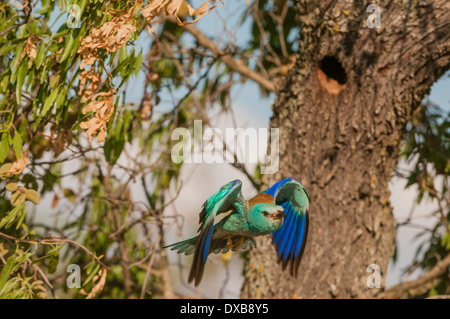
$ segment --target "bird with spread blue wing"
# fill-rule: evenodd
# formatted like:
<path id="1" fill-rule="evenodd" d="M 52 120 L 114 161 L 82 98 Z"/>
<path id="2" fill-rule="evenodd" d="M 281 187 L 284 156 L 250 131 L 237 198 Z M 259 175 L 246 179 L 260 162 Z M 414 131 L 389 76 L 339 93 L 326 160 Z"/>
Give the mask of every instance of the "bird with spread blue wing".
<path id="1" fill-rule="evenodd" d="M 306 241 L 308 230 L 309 196 L 305 188 L 294 178 L 290 177 L 276 183 L 268 189 L 249 200 L 245 200 L 241 192 L 242 183 L 238 179 L 223 186 L 204 203 L 199 216 L 199 227 L 197 236 L 165 247 L 187 255 L 195 254 L 189 276 L 189 282 L 194 281 L 196 286 L 200 283 L 208 255 L 212 253 L 226 253 L 231 250 L 235 251 L 255 247 L 254 237 L 270 234 L 283 270 L 290 264 L 290 274 L 296 277 Z M 214 223 L 217 216 L 224 216 L 219 222 Z"/>
<path id="2" fill-rule="evenodd" d="M 272 233 L 272 243 L 275 245 L 278 257 L 278 263 L 281 263 L 283 271 L 290 264 L 290 275 L 297 277 L 298 270 L 306 242 L 308 232 L 309 218 L 309 205 L 310 197 L 308 193 L 301 183 L 294 178 L 290 177 L 282 180 L 276 183 L 270 188 L 263 192 L 269 194 L 274 197 L 275 203 L 283 207 L 286 215 L 283 224 L 279 229 Z"/>

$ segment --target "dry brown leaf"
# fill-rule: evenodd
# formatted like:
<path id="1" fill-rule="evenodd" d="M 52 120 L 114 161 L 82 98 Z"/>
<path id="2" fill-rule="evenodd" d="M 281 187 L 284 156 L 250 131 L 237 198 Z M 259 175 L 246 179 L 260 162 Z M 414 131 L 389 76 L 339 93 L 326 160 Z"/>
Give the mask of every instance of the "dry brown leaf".
<path id="1" fill-rule="evenodd" d="M 185 0 L 170 0 L 166 6 L 166 13 L 167 15 L 171 15 L 178 14 L 178 12 L 184 1 Z"/>
<path id="2" fill-rule="evenodd" d="M 90 142 L 92 137 L 97 135 L 97 142 L 104 142 L 106 134 L 106 125 L 110 119 L 114 111 L 114 90 L 95 94 L 99 88 L 101 81 L 101 74 L 95 70 L 95 65 L 89 69 L 85 69 L 86 66 L 93 65 L 99 57 L 98 49 L 105 49 L 109 52 L 113 52 L 126 45 L 131 36 L 136 30 L 135 25 L 136 21 L 132 13 L 137 4 L 120 16 L 115 17 L 110 21 L 96 28 L 91 29 L 88 35 L 81 39 L 80 45 L 77 52 L 81 54 L 82 59 L 80 69 L 84 70 L 79 76 L 80 83 L 79 90 L 79 94 L 82 95 L 81 102 L 85 102 L 91 100 L 83 109 L 83 114 L 90 112 L 94 112 L 94 117 L 87 120 L 79 125 L 82 128 L 87 129 L 86 133 Z M 85 89 L 86 82 L 90 83 Z M 102 98 L 99 100 L 95 99 Z"/>
<path id="3" fill-rule="evenodd" d="M 95 72 L 94 68 L 90 68 L 90 69 L 84 71 L 80 73 L 79 78 L 80 83 L 79 86 L 79 90 L 78 94 L 83 96 L 82 97 L 81 102 L 85 102 L 90 99 L 91 99 L 94 94 L 98 89 L 101 82 L 101 75 L 97 72 Z M 84 88 L 87 81 L 89 81 L 89 83 L 86 89 Z M 84 89 L 84 94 L 83 92 Z"/>
<path id="4" fill-rule="evenodd" d="M 114 104 L 113 89 L 110 92 L 94 94 L 98 89 L 101 82 L 101 75 L 95 71 L 95 66 L 88 70 L 84 70 L 89 65 L 93 65 L 99 57 L 98 53 L 98 49 L 104 49 L 109 52 L 113 52 L 126 45 L 131 36 L 136 30 L 136 21 L 135 17 L 138 1 L 134 6 L 122 14 L 118 10 L 109 12 L 115 14 L 120 14 L 111 20 L 96 28 L 91 29 L 88 35 L 81 39 L 80 45 L 77 52 L 81 54 L 82 59 L 80 67 L 83 71 L 79 76 L 80 82 L 80 96 L 84 89 L 82 97 L 82 103 L 91 100 L 83 109 L 83 114 L 93 111 L 95 116 L 81 123 L 80 127 L 86 129 L 87 136 L 90 142 L 93 136 L 97 136 L 97 142 L 104 142 L 106 134 L 106 125 L 112 116 L 114 109 Z M 145 7 L 141 9 L 142 16 L 145 17 L 149 25 L 149 32 L 154 32 L 150 25 L 154 19 L 164 14 L 174 17 L 179 25 L 185 25 L 193 23 L 197 21 L 205 14 L 217 6 L 215 5 L 209 8 L 210 0 L 205 1 L 199 8 L 195 9 L 190 6 L 185 0 L 153 0 Z M 187 14 L 196 18 L 192 21 L 181 21 L 178 15 L 185 15 Z M 85 89 L 85 83 L 89 81 L 89 86 Z M 95 100 L 99 97 L 103 97 L 101 100 Z"/>
<path id="5" fill-rule="evenodd" d="M 98 273 L 98 274 L 93 277 L 92 281 L 94 285 L 91 291 L 88 293 L 82 288 L 79 292 L 83 295 L 87 295 L 85 299 L 93 299 L 96 295 L 102 291 L 105 285 L 107 276 L 107 271 L 105 268 L 101 268 Z"/>
<path id="6" fill-rule="evenodd" d="M 82 55 L 82 60 L 80 68 L 84 69 L 86 65 L 93 65 L 98 58 L 98 49 L 105 49 L 110 52 L 113 52 L 124 46 L 128 41 L 131 36 L 136 30 L 135 23 L 135 19 L 127 15 L 123 15 L 114 18 L 110 21 L 105 23 L 97 28 L 93 28 L 86 37 L 82 38 L 77 52 Z"/>
<path id="7" fill-rule="evenodd" d="M 161 15 L 165 6 L 171 1 L 169 0 L 154 0 L 156 1 L 151 1 L 150 4 L 145 7 L 141 9 L 141 13 L 144 18 L 146 18 L 147 22 L 150 24 L 153 20 L 156 17 Z"/>
<path id="8" fill-rule="evenodd" d="M 58 205 L 59 201 L 59 195 L 55 193 L 55 194 L 52 201 L 51 207 L 54 208 Z"/>
<path id="9" fill-rule="evenodd" d="M 156 73 L 152 73 L 149 78 L 150 83 L 151 82 L 155 82 L 157 79 L 158 81 L 159 75 Z"/>
<path id="10" fill-rule="evenodd" d="M 195 9 L 194 9 L 187 3 L 186 3 L 188 10 L 189 15 L 193 17 L 198 16 L 194 19 L 195 20 L 182 22 L 179 18 L 179 17 L 178 13 L 181 6 L 181 3 L 180 5 L 175 12 L 175 16 L 179 25 L 186 25 L 194 23 L 204 16 L 208 11 L 209 3 L 209 1 L 204 2 L 199 8 Z"/>
<path id="11" fill-rule="evenodd" d="M 183 1 L 178 10 L 178 15 L 183 17 L 187 15 L 189 11 L 188 6 L 186 5 L 188 5 L 186 1 Z"/>
<path id="12" fill-rule="evenodd" d="M 36 39 L 34 35 L 31 35 L 27 40 L 23 51 L 17 62 L 17 66 L 19 66 L 24 57 L 27 56 L 29 57 L 28 66 L 28 68 L 31 68 L 34 61 L 37 55 L 37 52 Z"/>
<path id="13" fill-rule="evenodd" d="M 92 138 L 98 134 L 97 139 L 98 142 L 104 142 L 105 140 L 106 126 L 114 112 L 114 94 L 116 90 L 112 89 L 108 92 L 101 92 L 93 96 L 92 101 L 87 105 L 83 108 L 82 113 L 85 114 L 88 112 L 94 112 L 94 117 L 87 120 L 81 123 L 80 128 L 87 129 L 86 134 L 90 142 Z M 100 97 L 97 101 L 96 99 Z"/>
<path id="14" fill-rule="evenodd" d="M 27 150 L 23 151 L 22 152 L 22 156 L 14 162 L 12 164 L 10 163 L 4 164 L 0 169 L 0 178 L 5 178 L 9 176 L 14 175 L 21 174 L 22 172 L 28 164 L 29 163 L 29 159 L 27 155 Z"/>
<path id="15" fill-rule="evenodd" d="M 205 1 L 199 8 L 195 9 L 191 6 L 184 0 L 156 0 L 151 2 L 148 6 L 144 7 L 141 11 L 142 16 L 146 19 L 149 25 L 148 29 L 151 34 L 155 30 L 150 26 L 154 19 L 161 16 L 165 13 L 166 15 L 174 17 L 179 25 L 183 26 L 194 23 L 204 16 L 208 12 L 215 8 L 218 5 L 213 5 L 210 9 L 209 6 L 210 0 Z M 188 14 L 193 17 L 196 16 L 195 20 L 189 21 L 181 21 L 179 16 L 184 16 Z"/>
<path id="16" fill-rule="evenodd" d="M 147 120 L 151 119 L 152 111 L 152 105 L 151 100 L 146 100 L 141 110 L 140 111 L 140 116 L 142 120 Z"/>

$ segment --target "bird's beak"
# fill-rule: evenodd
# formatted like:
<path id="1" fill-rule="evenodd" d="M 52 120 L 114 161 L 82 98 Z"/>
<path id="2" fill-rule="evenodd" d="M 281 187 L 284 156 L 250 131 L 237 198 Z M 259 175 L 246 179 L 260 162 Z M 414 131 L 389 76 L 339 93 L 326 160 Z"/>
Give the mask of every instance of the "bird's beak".
<path id="1" fill-rule="evenodd" d="M 277 212 L 273 214 L 273 219 L 281 219 L 285 217 L 287 215 L 281 210 L 277 210 Z"/>

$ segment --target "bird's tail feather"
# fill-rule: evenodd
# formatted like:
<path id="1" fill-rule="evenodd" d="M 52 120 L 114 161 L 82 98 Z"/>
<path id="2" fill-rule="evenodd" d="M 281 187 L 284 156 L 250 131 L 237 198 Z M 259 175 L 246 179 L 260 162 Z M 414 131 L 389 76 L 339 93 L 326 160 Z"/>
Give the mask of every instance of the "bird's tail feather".
<path id="1" fill-rule="evenodd" d="M 198 236 L 196 236 L 189 239 L 185 240 L 163 247 L 164 248 L 171 248 L 171 250 L 175 251 L 179 254 L 185 253 L 183 254 L 188 255 L 194 253 L 195 248 L 195 244 L 198 238 Z"/>
<path id="2" fill-rule="evenodd" d="M 199 236 L 196 236 L 189 239 L 166 246 L 162 248 L 169 248 L 179 254 L 184 253 L 185 255 L 189 255 L 195 253 L 194 258 L 189 277 L 189 282 L 195 280 L 195 286 L 199 284 L 202 277 L 206 260 L 203 256 L 212 253 L 226 253 L 231 249 L 232 251 L 236 251 L 240 249 L 245 249 L 256 246 L 256 243 L 252 237 L 245 237 L 244 240 L 237 244 L 240 240 L 242 236 L 233 236 L 231 247 L 227 247 L 228 239 L 224 237 L 209 240 L 208 246 L 201 242 L 201 239 L 205 240 L 205 236 L 199 240 Z M 197 245 L 197 251 L 195 250 Z"/>

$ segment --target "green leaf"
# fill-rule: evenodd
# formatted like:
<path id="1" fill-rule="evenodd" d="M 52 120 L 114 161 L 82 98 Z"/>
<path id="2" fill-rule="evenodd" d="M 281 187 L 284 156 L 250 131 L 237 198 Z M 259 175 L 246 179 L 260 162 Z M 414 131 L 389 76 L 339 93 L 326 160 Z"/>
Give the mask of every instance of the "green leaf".
<path id="1" fill-rule="evenodd" d="M 113 165 L 116 163 L 121 154 L 125 144 L 125 140 L 126 132 L 125 133 L 126 126 L 124 125 L 123 116 L 125 114 L 120 114 L 118 118 L 117 122 L 110 130 L 107 136 L 104 146 L 104 151 L 105 159 Z"/>
<path id="2" fill-rule="evenodd" d="M 25 37 L 27 33 L 27 31 L 30 26 L 31 25 L 24 24 L 19 27 L 17 37 L 20 38 Z"/>
<path id="3" fill-rule="evenodd" d="M 18 187 L 18 184 L 16 183 L 8 183 L 5 188 L 9 191 L 16 191 Z"/>
<path id="4" fill-rule="evenodd" d="M 8 163 L 4 164 L 1 166 L 0 167 L 0 175 L 8 171 L 12 168 L 12 163 Z"/>
<path id="5" fill-rule="evenodd" d="M 17 159 L 21 157 L 22 153 L 22 149 L 23 143 L 21 136 L 16 130 L 12 141 L 13 148 Z"/>
<path id="6" fill-rule="evenodd" d="M 135 76 L 137 77 L 141 67 L 142 61 L 142 50 L 141 50 L 136 59 L 135 64 Z"/>
<path id="7" fill-rule="evenodd" d="M 75 193 L 72 189 L 68 188 L 64 188 L 63 191 L 64 196 L 71 202 L 74 203 L 76 201 L 77 197 Z"/>
<path id="8" fill-rule="evenodd" d="M 1 134 L 0 147 L 0 164 L 3 163 L 7 156 L 8 155 L 9 145 L 8 133 L 5 132 Z"/>
<path id="9" fill-rule="evenodd" d="M 450 233 L 448 232 L 447 231 L 445 235 L 441 240 L 441 246 L 445 248 L 446 250 L 450 250 Z"/>
<path id="10" fill-rule="evenodd" d="M 40 201 L 40 194 L 36 191 L 32 189 L 27 189 L 25 193 L 25 198 L 30 201 L 37 205 Z"/>
<path id="11" fill-rule="evenodd" d="M 15 229 L 18 230 L 22 224 L 25 218 L 26 214 L 26 213 L 25 209 L 22 209 L 21 212 L 21 214 L 19 218 Z"/>
<path id="12" fill-rule="evenodd" d="M 66 100 L 67 94 L 67 89 L 65 86 L 61 91 L 61 92 L 58 96 L 56 102 L 56 106 L 58 110 L 63 104 Z"/>
<path id="13" fill-rule="evenodd" d="M 111 72 L 112 77 L 114 77 L 120 72 L 124 69 L 124 67 L 128 65 L 129 61 L 128 57 L 118 64 L 116 68 Z"/>
<path id="14" fill-rule="evenodd" d="M 44 105 L 41 112 L 41 117 L 45 116 L 45 115 L 53 106 L 56 99 L 58 95 L 59 88 L 54 89 L 51 93 L 46 99 L 44 103 Z"/>
<path id="15" fill-rule="evenodd" d="M 53 39 L 57 39 L 57 38 L 65 35 L 71 31 L 71 29 L 67 28 L 65 29 L 64 29 L 61 31 L 57 33 L 53 34 Z"/>
<path id="16" fill-rule="evenodd" d="M 57 0 L 57 4 L 59 9 L 59 11 L 63 11 L 66 4 L 65 2 L 67 1 L 64 0 Z"/>
<path id="17" fill-rule="evenodd" d="M 5 46 L 1 47 L 0 50 L 0 56 L 2 56 L 7 55 L 10 51 L 16 47 L 16 45 L 12 44 L 13 45 Z"/>
<path id="18" fill-rule="evenodd" d="M 9 278 L 13 271 L 14 262 L 15 260 L 15 256 L 12 256 L 8 258 L 8 259 L 5 266 L 4 266 L 0 275 L 0 290 L 3 288 L 8 278 Z"/>
<path id="19" fill-rule="evenodd" d="M 40 14 L 45 15 L 43 14 L 49 13 L 52 8 L 51 3 L 51 1 L 47 0 L 42 0 L 42 2 L 41 9 L 36 13 Z"/>
<path id="20" fill-rule="evenodd" d="M 17 80 L 17 74 L 20 66 L 18 62 L 21 55 L 23 51 L 24 47 L 24 45 L 20 45 L 19 47 L 18 45 L 15 51 L 13 60 L 11 62 L 11 66 L 13 66 L 11 69 L 11 82 L 16 82 Z"/>
<path id="21" fill-rule="evenodd" d="M 4 217 L 0 220 L 0 228 L 4 227 L 8 228 L 15 222 L 18 217 L 20 218 L 21 217 L 20 213 L 25 213 L 25 205 L 26 204 L 22 203 L 21 204 L 16 206 Z M 15 192 L 13 195 L 16 194 Z M 13 199 L 10 200 L 13 201 Z"/>
<path id="22" fill-rule="evenodd" d="M 44 43 L 41 43 L 37 52 L 37 55 L 35 61 L 35 65 L 37 69 L 39 69 L 44 59 L 45 54 L 46 50 L 45 51 L 46 47 Z"/>
<path id="23" fill-rule="evenodd" d="M 48 78 L 47 69 L 49 66 L 50 62 L 46 63 L 44 63 L 44 66 L 40 75 L 40 84 L 43 84 Z"/>
<path id="24" fill-rule="evenodd" d="M 55 254 L 54 252 L 49 258 L 48 269 L 48 273 L 51 274 L 55 273 L 56 270 L 59 262 L 59 253 L 57 250 Z"/>
<path id="25" fill-rule="evenodd" d="M 63 54 L 59 62 L 60 63 L 61 63 L 69 57 L 72 52 L 73 47 L 75 42 L 75 39 L 72 33 L 66 41 L 65 46 L 65 48 Z"/>
<path id="26" fill-rule="evenodd" d="M 11 195 L 11 204 L 16 207 L 24 203 L 26 198 L 25 199 L 25 195 L 21 192 L 16 192 Z"/>
<path id="27" fill-rule="evenodd" d="M 19 68 L 17 76 L 16 91 L 16 98 L 17 104 L 20 104 L 22 91 L 22 87 L 24 83 L 25 78 L 27 73 L 28 67 L 27 69 L 27 64 L 22 61 L 22 62 Z"/>
<path id="28" fill-rule="evenodd" d="M 80 7 L 81 11 L 80 9 L 80 17 L 83 14 L 88 1 L 89 0 L 82 0 L 77 3 Z"/>
<path id="29" fill-rule="evenodd" d="M 126 60 L 128 55 L 127 54 L 127 48 L 128 47 L 124 46 L 119 49 L 119 63 L 121 63 L 125 60 Z"/>
<path id="30" fill-rule="evenodd" d="M 6 92 L 9 84 L 9 79 L 10 81 L 9 75 L 5 75 L 2 80 L 1 82 L 0 89 L 2 93 Z"/>
<path id="31" fill-rule="evenodd" d="M 60 76 L 58 74 L 54 74 L 50 76 L 50 82 L 49 80 L 50 88 L 53 89 L 57 86 L 58 82 L 59 84 Z"/>
<path id="32" fill-rule="evenodd" d="M 117 139 L 113 137 L 111 138 L 107 138 L 104 147 L 105 159 L 113 165 L 116 163 L 123 149 L 125 144 L 125 140 L 124 135 L 122 136 Z"/>
<path id="33" fill-rule="evenodd" d="M 433 297 L 431 296 L 439 295 L 439 294 L 435 287 L 432 287 L 429 292 L 428 295 L 428 297 Z"/>
<path id="34" fill-rule="evenodd" d="M 91 282 L 94 276 L 96 275 L 100 268 L 100 264 L 97 264 L 94 268 L 90 273 L 88 277 L 84 283 L 83 282 L 82 287 L 86 286 L 89 282 Z"/>

